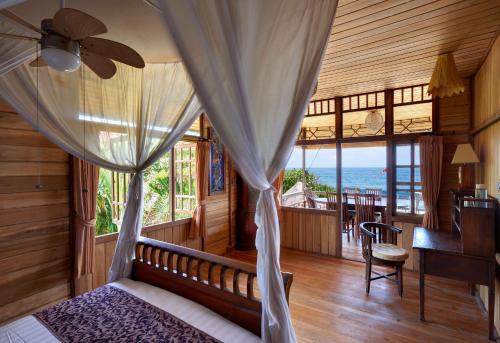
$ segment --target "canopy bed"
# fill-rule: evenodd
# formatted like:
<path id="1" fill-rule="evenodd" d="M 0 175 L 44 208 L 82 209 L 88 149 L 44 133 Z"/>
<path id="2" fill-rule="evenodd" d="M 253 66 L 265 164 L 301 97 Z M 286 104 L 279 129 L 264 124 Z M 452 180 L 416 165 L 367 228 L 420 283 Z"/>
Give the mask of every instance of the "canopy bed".
<path id="1" fill-rule="evenodd" d="M 287 305 L 287 294 L 291 280 L 288 275 L 284 283 L 279 261 L 279 224 L 272 183 L 284 167 L 292 150 L 302 119 L 315 85 L 335 15 L 337 1 L 280 0 L 272 1 L 233 2 L 159 1 L 164 19 L 182 58 L 182 62 L 140 65 L 138 69 L 117 62 L 115 75 L 105 80 L 91 67 L 95 74 L 82 65 L 77 72 L 60 72 L 48 67 L 32 68 L 22 63 L 34 59 L 39 52 L 37 42 L 20 40 L 0 64 L 0 88 L 3 99 L 51 141 L 68 152 L 87 163 L 117 171 L 133 173 L 128 190 L 127 205 L 107 281 L 114 283 L 129 277 L 165 288 L 200 303 L 229 317 L 239 325 L 262 337 L 264 342 L 295 342 L 296 338 Z M 258 228 L 256 242 L 258 252 L 257 269 L 167 245 L 158 246 L 151 241 L 139 240 L 142 223 L 143 195 L 143 171 L 179 140 L 203 110 L 207 115 L 242 175 L 251 186 L 260 191 L 255 218 Z M 250 289 L 244 298 L 238 292 L 238 282 L 233 280 L 235 292 L 226 294 L 224 271 L 220 279 L 221 288 L 217 292 L 211 271 L 219 263 L 223 269 L 236 269 L 233 278 L 245 271 L 249 275 L 247 287 L 251 289 L 251 280 L 257 276 L 261 302 L 256 301 Z M 211 261 L 207 283 L 192 281 L 190 263 L 196 259 Z M 78 218 L 74 226 L 77 241 L 93 240 L 92 218 Z M 87 178 L 84 185 L 76 190 L 79 196 L 95 187 Z M 179 270 L 185 255 L 187 259 L 186 277 L 172 271 Z M 78 266 L 75 283 L 81 280 L 87 270 Z M 172 252 L 182 257 L 175 268 L 170 257 Z M 169 251 L 166 274 L 162 262 L 165 251 Z M 77 258 L 78 263 L 92 268 L 88 262 Z"/>
<path id="2" fill-rule="evenodd" d="M 101 340 L 108 342 L 163 340 L 180 335 L 184 338 L 207 342 L 257 342 L 261 333 L 261 301 L 256 298 L 254 290 L 256 273 L 254 265 L 163 242 L 141 237 L 136 245 L 131 277 L 121 279 L 72 299 L 16 321 L 0 328 L 0 341 L 13 342 L 37 341 L 37 342 Z M 282 273 L 283 286 L 288 297 L 293 277 L 288 273 Z"/>

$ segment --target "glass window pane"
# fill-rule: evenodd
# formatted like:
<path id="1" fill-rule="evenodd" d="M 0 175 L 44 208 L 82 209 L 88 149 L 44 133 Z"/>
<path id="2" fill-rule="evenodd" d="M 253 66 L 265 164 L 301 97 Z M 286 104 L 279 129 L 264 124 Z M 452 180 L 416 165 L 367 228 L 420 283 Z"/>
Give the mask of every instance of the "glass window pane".
<path id="1" fill-rule="evenodd" d="M 425 210 L 425 208 L 421 190 L 417 191 L 415 191 L 415 200 L 414 198 L 415 204 L 415 213 L 418 214 L 424 214 Z"/>
<path id="2" fill-rule="evenodd" d="M 344 137 L 353 137 L 368 136 L 381 135 L 385 134 L 385 113 L 384 109 L 378 109 L 377 111 L 379 115 L 375 114 L 368 120 L 376 123 L 380 119 L 379 126 L 372 128 L 368 128 L 366 124 L 367 120 L 367 116 L 370 115 L 370 111 L 364 110 L 352 112 L 344 113 L 343 118 L 343 133 Z"/>
<path id="3" fill-rule="evenodd" d="M 394 107 L 394 134 L 405 134 L 419 132 L 427 132 L 432 131 L 432 102 L 426 103 L 414 104 L 397 106 Z"/>
<path id="4" fill-rule="evenodd" d="M 397 183 L 406 182 L 408 183 L 411 182 L 411 168 L 409 167 L 397 167 L 396 170 L 396 181 Z"/>
<path id="5" fill-rule="evenodd" d="M 415 183 L 419 183 L 421 182 L 420 167 L 415 167 L 414 170 L 414 181 Z"/>
<path id="6" fill-rule="evenodd" d="M 143 225 L 148 226 L 171 221 L 170 174 L 170 165 L 171 153 L 169 152 L 144 171 L 144 206 Z"/>
<path id="7" fill-rule="evenodd" d="M 103 168 L 100 168 L 99 175 L 99 180 L 97 192 L 96 207 L 96 221 L 95 232 L 96 236 L 107 234 L 120 231 L 117 223 L 113 218 L 113 209 L 114 207 L 118 208 L 118 204 L 112 200 L 112 172 Z M 123 206 L 119 209 L 122 210 Z"/>
<path id="8" fill-rule="evenodd" d="M 415 151 L 414 159 L 414 163 L 416 166 L 420 165 L 420 148 L 419 144 L 415 144 L 414 147 L 414 153 Z"/>
<path id="9" fill-rule="evenodd" d="M 405 165 L 409 166 L 411 163 L 411 147 L 408 143 L 403 145 L 397 145 L 396 148 L 396 165 Z"/>
<path id="10" fill-rule="evenodd" d="M 411 193 L 408 191 L 397 191 L 396 194 L 396 211 L 399 213 L 410 213 L 411 211 L 411 205 L 410 207 L 411 201 Z"/>

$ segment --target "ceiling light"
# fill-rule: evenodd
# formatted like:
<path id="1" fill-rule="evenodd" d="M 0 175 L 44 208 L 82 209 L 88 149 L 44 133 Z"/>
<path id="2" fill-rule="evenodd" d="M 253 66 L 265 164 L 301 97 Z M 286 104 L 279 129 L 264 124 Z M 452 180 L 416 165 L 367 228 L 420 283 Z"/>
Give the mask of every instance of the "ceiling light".
<path id="1" fill-rule="evenodd" d="M 458 72 L 452 52 L 438 56 L 434 70 L 428 88 L 428 94 L 434 96 L 432 97 L 438 96 L 442 98 L 458 95 L 464 92 L 464 84 Z"/>
<path id="2" fill-rule="evenodd" d="M 365 124 L 368 129 L 375 132 L 381 129 L 384 124 L 384 119 L 381 113 L 377 110 L 370 110 L 368 114 L 365 119 Z"/>
<path id="3" fill-rule="evenodd" d="M 56 70 L 64 72 L 69 72 L 77 70 L 81 64 L 79 43 L 57 35 L 47 35 L 42 38 L 42 47 L 41 56 L 44 62 Z"/>

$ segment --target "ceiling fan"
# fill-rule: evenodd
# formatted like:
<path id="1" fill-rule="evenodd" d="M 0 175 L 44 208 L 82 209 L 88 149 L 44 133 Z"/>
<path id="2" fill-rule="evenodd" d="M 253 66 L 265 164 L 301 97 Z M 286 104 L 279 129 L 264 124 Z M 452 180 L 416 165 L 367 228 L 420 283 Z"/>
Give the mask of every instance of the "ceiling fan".
<path id="1" fill-rule="evenodd" d="M 1 33 L 0 36 L 16 39 L 24 39 L 35 40 L 41 44 L 41 55 L 29 65 L 33 67 L 49 66 L 59 71 L 68 72 L 78 69 L 82 62 L 103 79 L 110 79 L 116 72 L 116 66 L 113 60 L 138 68 L 143 68 L 145 64 L 143 59 L 136 51 L 124 44 L 107 39 L 99 38 L 93 36 L 106 33 L 107 29 L 104 23 L 90 15 L 78 10 L 61 6 L 62 8 L 55 13 L 53 19 L 42 19 L 40 30 L 7 10 L 1 10 L 0 13 L 7 17 L 40 34 L 40 38 Z"/>

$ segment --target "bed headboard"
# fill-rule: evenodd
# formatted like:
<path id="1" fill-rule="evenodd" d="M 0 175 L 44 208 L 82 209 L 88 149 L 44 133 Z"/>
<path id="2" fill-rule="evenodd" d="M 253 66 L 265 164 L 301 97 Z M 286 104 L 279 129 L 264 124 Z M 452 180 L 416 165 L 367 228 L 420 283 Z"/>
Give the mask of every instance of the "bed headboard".
<path id="1" fill-rule="evenodd" d="M 152 239 L 141 237 L 136 246 L 136 257 L 133 264 L 132 279 L 154 285 L 196 302 L 214 311 L 233 322 L 259 336 L 261 335 L 261 302 L 255 296 L 254 287 L 256 283 L 256 267 L 251 264 Z M 287 302 L 289 298 L 289 293 L 293 277 L 292 273 L 282 273 Z"/>

